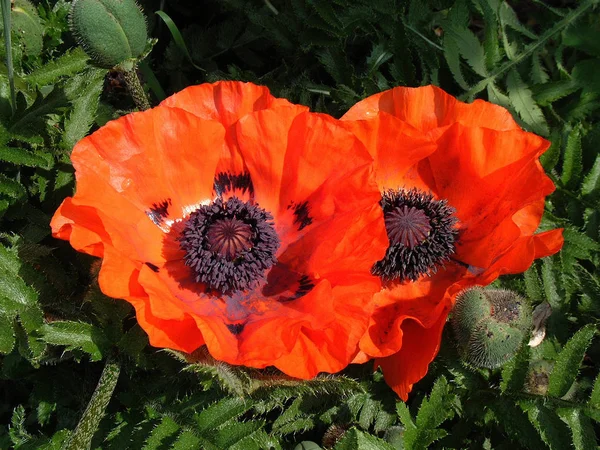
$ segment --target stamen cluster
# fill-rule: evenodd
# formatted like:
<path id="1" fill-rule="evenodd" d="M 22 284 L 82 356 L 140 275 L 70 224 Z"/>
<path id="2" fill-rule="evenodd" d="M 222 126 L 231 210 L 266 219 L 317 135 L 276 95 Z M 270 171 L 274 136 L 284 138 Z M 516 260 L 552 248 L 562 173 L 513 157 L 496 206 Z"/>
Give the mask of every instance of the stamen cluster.
<path id="1" fill-rule="evenodd" d="M 219 198 L 209 205 L 201 206 L 189 216 L 179 240 L 180 247 L 185 253 L 184 262 L 195 272 L 195 280 L 206 285 L 209 290 L 214 290 L 221 294 L 227 294 L 251 288 L 256 282 L 264 278 L 264 272 L 276 263 L 275 254 L 280 244 L 272 220 L 271 214 L 256 205 L 242 201 L 236 197 L 232 197 L 225 201 Z"/>
<path id="2" fill-rule="evenodd" d="M 384 193 L 381 201 L 387 233 L 390 244 L 384 258 L 376 263 L 372 268 L 372 272 L 387 281 L 396 281 L 416 280 L 423 275 L 430 275 L 437 272 L 438 266 L 449 260 L 449 256 L 455 252 L 455 242 L 458 231 L 455 227 L 457 220 L 453 215 L 455 211 L 445 200 L 435 200 L 432 195 L 414 188 L 409 190 L 389 190 Z"/>

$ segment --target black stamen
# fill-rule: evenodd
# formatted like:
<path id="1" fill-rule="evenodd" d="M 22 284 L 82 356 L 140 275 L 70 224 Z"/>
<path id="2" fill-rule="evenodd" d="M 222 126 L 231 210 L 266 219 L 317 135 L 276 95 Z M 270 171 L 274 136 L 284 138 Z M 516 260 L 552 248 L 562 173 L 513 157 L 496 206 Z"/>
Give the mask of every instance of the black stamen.
<path id="1" fill-rule="evenodd" d="M 279 241 L 272 222 L 272 216 L 263 209 L 248 202 L 244 202 L 235 196 L 225 201 L 219 198 L 209 205 L 201 206 L 189 216 L 179 240 L 181 249 L 185 251 L 185 263 L 195 272 L 195 281 L 205 284 L 207 288 L 217 291 L 222 294 L 230 294 L 253 287 L 254 283 L 265 278 L 264 274 L 276 261 L 275 254 L 279 246 Z"/>
<path id="2" fill-rule="evenodd" d="M 410 280 L 414 281 L 423 275 L 430 275 L 437 272 L 438 266 L 449 260 L 451 255 L 455 252 L 455 242 L 458 231 L 455 226 L 458 220 L 452 215 L 456 212 L 445 200 L 435 200 L 431 194 L 427 194 L 417 189 L 406 190 L 390 190 L 384 193 L 381 202 L 390 245 L 384 258 L 373 266 L 372 272 L 387 281 L 397 280 L 402 281 Z"/>

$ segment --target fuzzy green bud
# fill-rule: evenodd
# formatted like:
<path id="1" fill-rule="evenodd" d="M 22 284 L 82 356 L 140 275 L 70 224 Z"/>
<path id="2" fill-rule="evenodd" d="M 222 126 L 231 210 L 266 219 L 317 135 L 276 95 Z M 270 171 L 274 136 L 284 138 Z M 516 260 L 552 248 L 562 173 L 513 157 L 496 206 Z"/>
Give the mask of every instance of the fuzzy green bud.
<path id="1" fill-rule="evenodd" d="M 43 46 L 43 37 L 44 29 L 41 23 L 36 7 L 29 0 L 15 0 L 11 10 L 11 24 L 13 41 L 17 44 L 20 54 L 28 56 L 37 56 L 42 52 Z M 0 20 L 0 30 L 4 33 L 3 21 Z"/>
<path id="2" fill-rule="evenodd" d="M 553 363 L 545 360 L 536 360 L 531 363 L 527 374 L 524 388 L 525 392 L 537 395 L 544 396 L 547 394 L 549 383 L 549 377 L 553 368 Z"/>
<path id="3" fill-rule="evenodd" d="M 69 18 L 71 30 L 79 43 L 97 65 L 103 68 L 112 68 L 134 60 L 143 55 L 148 43 L 148 37 L 145 17 L 139 7 L 134 0 L 73 0 Z"/>
<path id="4" fill-rule="evenodd" d="M 531 308 L 528 302 L 513 291 L 493 289 L 485 290 L 479 286 L 464 291 L 458 295 L 455 306 L 452 313 L 451 324 L 461 356 L 466 362 L 476 367 L 493 368 L 499 367 L 511 359 L 521 346 L 531 327 Z"/>

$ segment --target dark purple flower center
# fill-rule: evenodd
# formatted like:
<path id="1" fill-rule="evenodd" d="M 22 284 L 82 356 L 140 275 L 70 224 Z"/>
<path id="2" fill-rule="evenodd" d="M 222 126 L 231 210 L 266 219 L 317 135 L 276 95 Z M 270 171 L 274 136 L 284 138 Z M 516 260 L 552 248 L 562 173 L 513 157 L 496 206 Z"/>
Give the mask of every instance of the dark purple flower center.
<path id="1" fill-rule="evenodd" d="M 256 282 L 264 279 L 266 271 L 276 263 L 275 255 L 280 244 L 270 213 L 250 202 L 244 202 L 235 196 L 225 201 L 219 198 L 209 205 L 202 205 L 187 218 L 182 234 L 178 238 L 181 248 L 185 253 L 184 260 L 194 273 L 196 282 L 205 284 L 208 290 L 213 290 L 221 294 L 228 294 L 252 288 Z"/>
<path id="2" fill-rule="evenodd" d="M 394 209 L 385 215 L 385 223 L 386 229 L 390 243 L 401 244 L 412 249 L 426 240 L 431 230 L 429 219 L 425 213 L 417 208 L 405 205 Z"/>
<path id="3" fill-rule="evenodd" d="M 251 226 L 241 221 L 234 217 L 221 219 L 215 222 L 208 228 L 207 239 L 211 250 L 230 261 L 234 260 L 237 256 L 251 249 L 252 245 L 252 230 Z"/>
<path id="4" fill-rule="evenodd" d="M 381 201 L 387 234 L 390 244 L 384 258 L 373 265 L 372 272 L 387 281 L 397 281 L 416 280 L 421 276 L 436 273 L 438 267 L 448 260 L 451 254 L 455 253 L 455 242 L 458 232 L 455 226 L 458 220 L 454 217 L 455 210 L 444 200 L 435 200 L 432 195 L 416 189 L 404 190 L 386 190 Z"/>

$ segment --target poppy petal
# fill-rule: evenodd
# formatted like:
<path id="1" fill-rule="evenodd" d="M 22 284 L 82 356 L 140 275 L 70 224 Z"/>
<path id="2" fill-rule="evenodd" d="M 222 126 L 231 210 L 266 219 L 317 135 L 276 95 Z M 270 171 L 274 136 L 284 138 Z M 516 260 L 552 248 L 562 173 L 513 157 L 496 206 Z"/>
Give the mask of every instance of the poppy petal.
<path id="1" fill-rule="evenodd" d="M 343 116 L 341 120 L 357 120 L 373 118 L 381 111 L 392 115 L 406 122 L 424 133 L 433 132 L 433 136 L 437 136 L 446 127 L 456 123 L 460 123 L 466 126 L 483 127 L 501 131 L 516 130 L 520 129 L 510 113 L 504 108 L 482 100 L 476 100 L 469 104 L 460 101 L 436 86 L 425 86 L 416 88 L 398 87 L 369 97 L 357 103 Z"/>
<path id="2" fill-rule="evenodd" d="M 371 120 L 342 121 L 341 124 L 352 132 L 368 149 L 375 160 L 375 169 L 377 173 L 377 180 L 380 190 L 394 189 L 407 185 L 407 172 L 419 161 L 428 156 L 436 150 L 436 146 L 434 142 L 420 131 L 407 123 L 387 113 L 382 113 Z"/>
<path id="3" fill-rule="evenodd" d="M 414 384 L 425 376 L 429 366 L 439 351 L 442 331 L 446 322 L 447 314 L 441 314 L 429 329 L 423 327 L 413 320 L 406 320 L 402 326 L 402 338 L 403 344 L 400 351 L 386 358 L 376 359 L 375 364 L 382 368 L 386 382 L 398 395 L 405 402 Z"/>
<path id="4" fill-rule="evenodd" d="M 234 124 L 244 116 L 256 111 L 284 107 L 296 106 L 286 100 L 272 96 L 268 88 L 264 86 L 259 86 L 252 83 L 245 83 L 229 81 L 220 81 L 212 84 L 204 84 L 188 87 L 164 100 L 160 105 L 176 108 L 180 108 L 204 120 L 217 121 L 227 128 Z M 297 106 L 303 110 L 308 110 L 307 107 Z"/>

